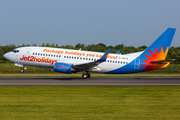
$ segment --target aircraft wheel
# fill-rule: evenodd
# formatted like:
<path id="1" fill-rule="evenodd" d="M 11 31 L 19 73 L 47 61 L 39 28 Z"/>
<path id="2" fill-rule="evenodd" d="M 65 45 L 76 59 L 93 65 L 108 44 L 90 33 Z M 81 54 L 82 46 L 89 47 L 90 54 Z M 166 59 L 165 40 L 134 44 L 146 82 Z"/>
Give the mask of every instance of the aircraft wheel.
<path id="1" fill-rule="evenodd" d="M 24 69 L 20 69 L 22 70 L 19 72 L 24 73 Z"/>
<path id="2" fill-rule="evenodd" d="M 83 74 L 82 77 L 84 79 L 88 78 L 87 77 L 87 74 Z"/>
<path id="3" fill-rule="evenodd" d="M 87 74 L 87 78 L 90 78 L 90 74 L 88 72 Z"/>

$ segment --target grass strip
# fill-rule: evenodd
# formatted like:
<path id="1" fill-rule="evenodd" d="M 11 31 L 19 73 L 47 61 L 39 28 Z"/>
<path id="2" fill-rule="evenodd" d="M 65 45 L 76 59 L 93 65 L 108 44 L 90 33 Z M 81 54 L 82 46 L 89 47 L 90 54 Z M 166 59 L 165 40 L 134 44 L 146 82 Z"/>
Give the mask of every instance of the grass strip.
<path id="1" fill-rule="evenodd" d="M 158 120 L 165 119 L 180 119 L 180 87 L 178 86 L 0 86 L 0 119 L 12 120 L 30 120 L 34 119 L 45 120 L 49 120 L 63 119 L 68 120 L 85 119 L 89 120 L 120 119 L 154 119 Z"/>

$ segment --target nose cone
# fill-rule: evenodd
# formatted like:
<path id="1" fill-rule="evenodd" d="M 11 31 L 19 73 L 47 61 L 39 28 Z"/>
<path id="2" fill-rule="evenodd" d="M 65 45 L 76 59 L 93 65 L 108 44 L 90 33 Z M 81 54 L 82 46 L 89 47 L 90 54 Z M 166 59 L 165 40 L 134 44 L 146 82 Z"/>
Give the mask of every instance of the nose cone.
<path id="1" fill-rule="evenodd" d="M 6 53 L 2 56 L 6 59 L 9 60 L 10 54 L 8 53 Z"/>
<path id="2" fill-rule="evenodd" d="M 3 56 L 6 60 L 7 58 L 7 54 L 6 52 Z"/>

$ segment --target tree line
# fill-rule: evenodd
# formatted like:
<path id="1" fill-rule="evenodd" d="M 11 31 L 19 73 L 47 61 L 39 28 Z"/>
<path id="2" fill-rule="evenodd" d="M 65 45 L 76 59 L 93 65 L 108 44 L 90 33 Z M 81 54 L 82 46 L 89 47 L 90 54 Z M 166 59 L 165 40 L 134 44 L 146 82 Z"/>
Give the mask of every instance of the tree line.
<path id="1" fill-rule="evenodd" d="M 13 44 L 5 45 L 7 46 L 1 46 L 0 44 L 0 62 L 7 62 L 7 60 L 3 57 L 4 53 L 6 53 L 15 49 L 16 48 L 20 47 L 33 46 L 49 47 L 62 48 L 70 49 L 74 49 L 78 50 L 79 49 L 89 51 L 106 52 L 107 50 L 111 48 L 111 53 L 116 53 L 119 49 L 120 51 L 120 53 L 123 54 L 132 53 L 142 51 L 146 49 L 148 47 L 146 46 L 141 46 L 137 47 L 131 46 L 124 46 L 124 44 L 114 45 L 116 46 L 109 45 L 111 46 L 106 46 L 106 45 L 102 43 L 96 44 L 87 45 L 79 43 L 74 46 L 72 45 L 64 45 L 60 46 L 57 44 L 51 43 L 53 44 L 48 43 L 44 44 L 44 42 L 42 45 L 38 45 L 34 44 L 30 45 L 29 44 L 25 45 L 25 44 L 17 46 Z M 166 58 L 167 59 L 176 59 L 176 62 L 173 63 L 180 63 L 180 47 L 176 47 L 172 46 L 169 50 L 168 54 Z"/>

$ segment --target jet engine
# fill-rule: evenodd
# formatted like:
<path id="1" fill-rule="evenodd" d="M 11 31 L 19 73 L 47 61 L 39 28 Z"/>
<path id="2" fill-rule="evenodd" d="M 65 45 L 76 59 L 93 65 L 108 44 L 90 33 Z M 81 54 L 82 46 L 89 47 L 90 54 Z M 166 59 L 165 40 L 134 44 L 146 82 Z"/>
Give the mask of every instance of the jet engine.
<path id="1" fill-rule="evenodd" d="M 55 63 L 54 68 L 55 71 L 58 72 L 70 74 L 73 72 L 74 72 L 72 68 L 72 65 L 64 63 Z"/>

